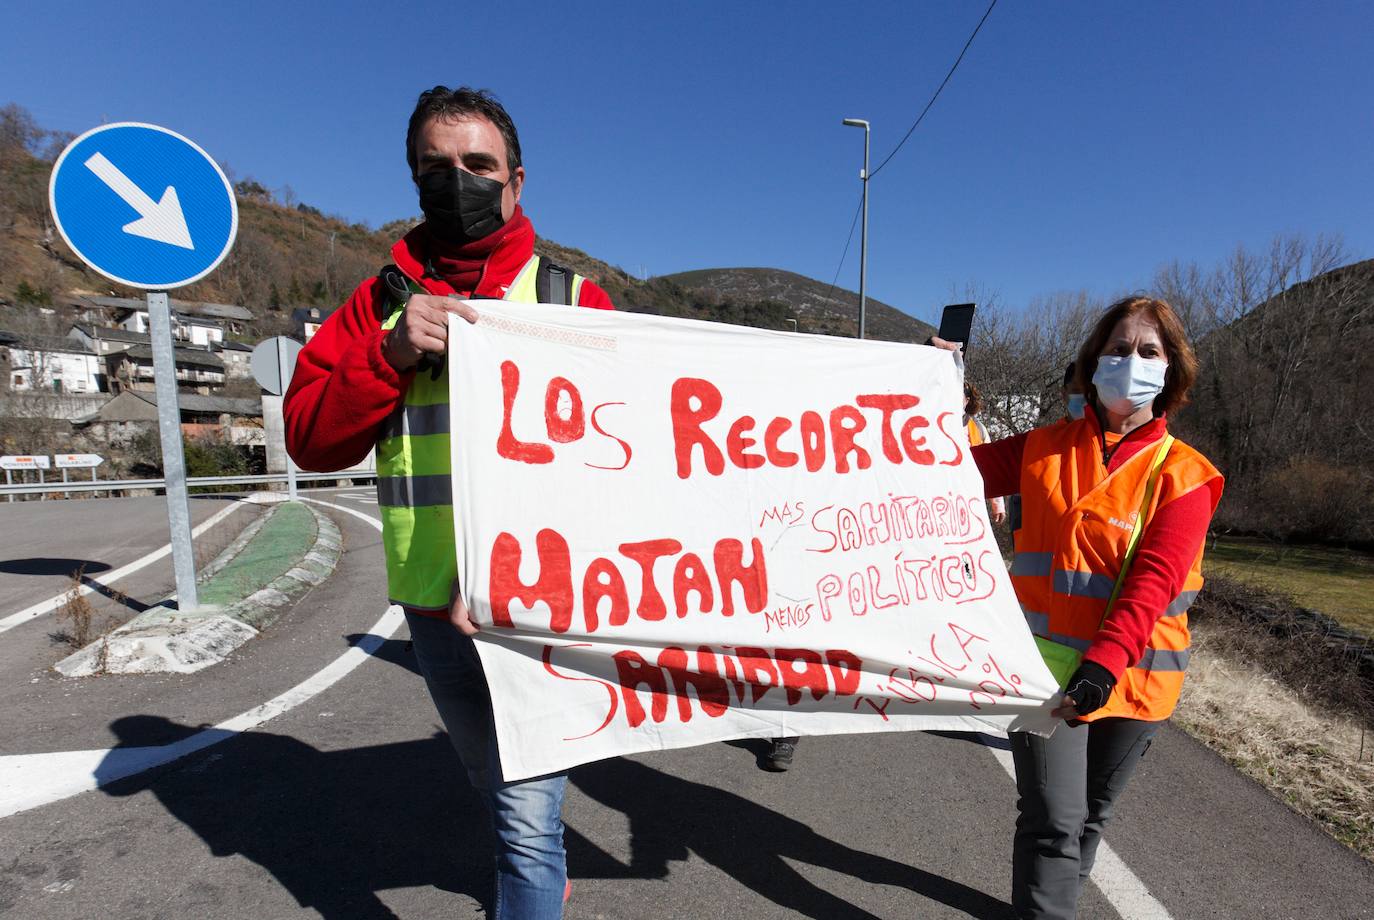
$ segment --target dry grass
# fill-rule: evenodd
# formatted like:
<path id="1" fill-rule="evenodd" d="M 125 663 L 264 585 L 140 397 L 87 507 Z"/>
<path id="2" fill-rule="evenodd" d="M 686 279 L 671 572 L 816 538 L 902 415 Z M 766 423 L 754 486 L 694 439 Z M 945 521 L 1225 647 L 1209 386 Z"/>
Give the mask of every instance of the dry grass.
<path id="1" fill-rule="evenodd" d="M 75 649 L 81 649 L 91 641 L 91 623 L 95 610 L 82 592 L 84 573 L 84 565 L 71 574 L 69 589 L 56 613 L 56 618 L 62 629 L 60 635 L 65 642 Z"/>
<path id="2" fill-rule="evenodd" d="M 1298 693 L 1253 666 L 1229 660 L 1217 652 L 1206 628 L 1194 631 L 1195 650 L 1175 722 L 1217 752 L 1246 775 L 1260 782 L 1296 811 L 1320 823 L 1334 838 L 1374 861 L 1374 733 L 1359 721 L 1307 703 Z"/>
<path id="3" fill-rule="evenodd" d="M 1329 631 L 1329 622 L 1300 608 L 1287 596 L 1223 577 L 1213 577 L 1198 600 L 1191 617 L 1194 651 L 1175 722 L 1297 811 L 1322 825 L 1335 838 L 1374 862 L 1374 691 L 1359 659 L 1366 649 Z"/>

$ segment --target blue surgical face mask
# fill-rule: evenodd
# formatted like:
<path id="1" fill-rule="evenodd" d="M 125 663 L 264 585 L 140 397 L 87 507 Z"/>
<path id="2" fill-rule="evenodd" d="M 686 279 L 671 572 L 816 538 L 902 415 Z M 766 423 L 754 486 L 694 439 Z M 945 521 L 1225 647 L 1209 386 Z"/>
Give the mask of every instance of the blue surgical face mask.
<path id="1" fill-rule="evenodd" d="M 1068 416 L 1072 419 L 1081 419 L 1084 415 L 1086 403 L 1086 398 L 1084 394 L 1080 393 L 1070 393 L 1067 398 L 1067 408 Z"/>
<path id="2" fill-rule="evenodd" d="M 1163 388 L 1168 365 L 1166 361 L 1145 359 L 1133 354 L 1127 357 L 1115 356 L 1104 356 L 1099 358 L 1092 382 L 1097 392 L 1097 398 L 1102 407 L 1118 415 L 1129 415 L 1150 404 Z"/>

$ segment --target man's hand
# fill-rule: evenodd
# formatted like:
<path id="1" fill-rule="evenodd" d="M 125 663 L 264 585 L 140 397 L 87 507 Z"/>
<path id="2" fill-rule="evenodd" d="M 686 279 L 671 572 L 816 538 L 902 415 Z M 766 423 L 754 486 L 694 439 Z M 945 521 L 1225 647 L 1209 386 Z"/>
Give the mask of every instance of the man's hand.
<path id="1" fill-rule="evenodd" d="M 994 524 L 1000 526 L 1007 518 L 1007 513 L 1004 511 L 994 511 L 992 514 Z"/>
<path id="2" fill-rule="evenodd" d="M 479 627 L 471 620 L 468 609 L 462 598 L 459 581 L 455 579 L 452 584 L 449 614 L 449 620 L 456 629 L 465 636 L 475 636 L 479 631 Z"/>
<path id="3" fill-rule="evenodd" d="M 400 373 L 414 368 L 425 353 L 443 354 L 446 350 L 448 319 L 450 313 L 460 315 L 470 323 L 477 323 L 477 311 L 465 302 L 452 297 L 421 294 L 411 296 L 400 319 L 383 341 L 382 352 L 389 364 Z"/>

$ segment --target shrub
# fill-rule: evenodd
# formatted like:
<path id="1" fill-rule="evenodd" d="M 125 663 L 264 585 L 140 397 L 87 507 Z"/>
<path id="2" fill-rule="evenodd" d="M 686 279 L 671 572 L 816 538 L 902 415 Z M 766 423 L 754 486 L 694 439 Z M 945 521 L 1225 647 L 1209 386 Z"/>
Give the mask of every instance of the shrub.
<path id="1" fill-rule="evenodd" d="M 1221 653 L 1254 666 L 1302 694 L 1304 700 L 1362 720 L 1364 724 L 1374 726 L 1374 651 L 1368 638 L 1350 632 L 1328 617 L 1304 608 L 1283 593 L 1224 576 L 1211 575 L 1189 612 L 1190 620 L 1207 630 L 1209 640 Z"/>
<path id="2" fill-rule="evenodd" d="M 1374 539 L 1370 516 L 1374 509 L 1369 478 L 1356 468 L 1334 466 L 1321 459 L 1312 457 L 1294 457 L 1284 466 L 1263 476 L 1255 492 L 1258 529 L 1281 539 L 1323 542 L 1364 542 Z"/>

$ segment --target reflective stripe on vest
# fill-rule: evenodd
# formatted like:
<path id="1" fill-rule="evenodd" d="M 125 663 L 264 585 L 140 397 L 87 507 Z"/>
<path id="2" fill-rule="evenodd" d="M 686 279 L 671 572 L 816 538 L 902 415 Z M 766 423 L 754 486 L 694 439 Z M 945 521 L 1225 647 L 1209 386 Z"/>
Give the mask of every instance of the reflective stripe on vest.
<path id="1" fill-rule="evenodd" d="M 1145 490 L 1148 472 L 1158 441 L 1143 447 L 1108 475 L 1095 427 L 1086 420 L 1064 421 L 1029 433 L 1024 450 L 1022 479 L 1023 521 L 1015 535 L 1016 551 L 1010 573 L 1028 625 L 1034 634 L 1083 651 L 1090 646 L 1104 615 Z M 1088 717 L 1089 721 L 1110 716 L 1152 720 L 1167 719 L 1175 706 L 1191 651 L 1186 611 L 1202 585 L 1200 550 L 1178 593 L 1155 622 L 1141 659 L 1127 668 L 1105 707 Z M 1190 447 L 1175 440 L 1162 469 L 1159 485 L 1144 513 L 1143 527 L 1147 529 L 1156 509 L 1220 476 L 1210 463 Z"/>
<path id="2" fill-rule="evenodd" d="M 418 371 L 402 402 L 381 426 L 376 447 L 378 503 L 382 518 L 390 602 L 417 609 L 447 610 L 456 567 L 452 501 L 450 423 L 447 365 L 436 378 L 430 371 Z M 536 303 L 540 257 L 532 256 L 517 274 L 503 299 L 510 302 Z M 570 280 L 568 301 L 576 305 L 584 278 L 569 272 L 562 277 Z M 404 308 L 393 303 L 382 329 L 393 329 Z M 414 294 L 426 292 L 407 279 Z"/>

